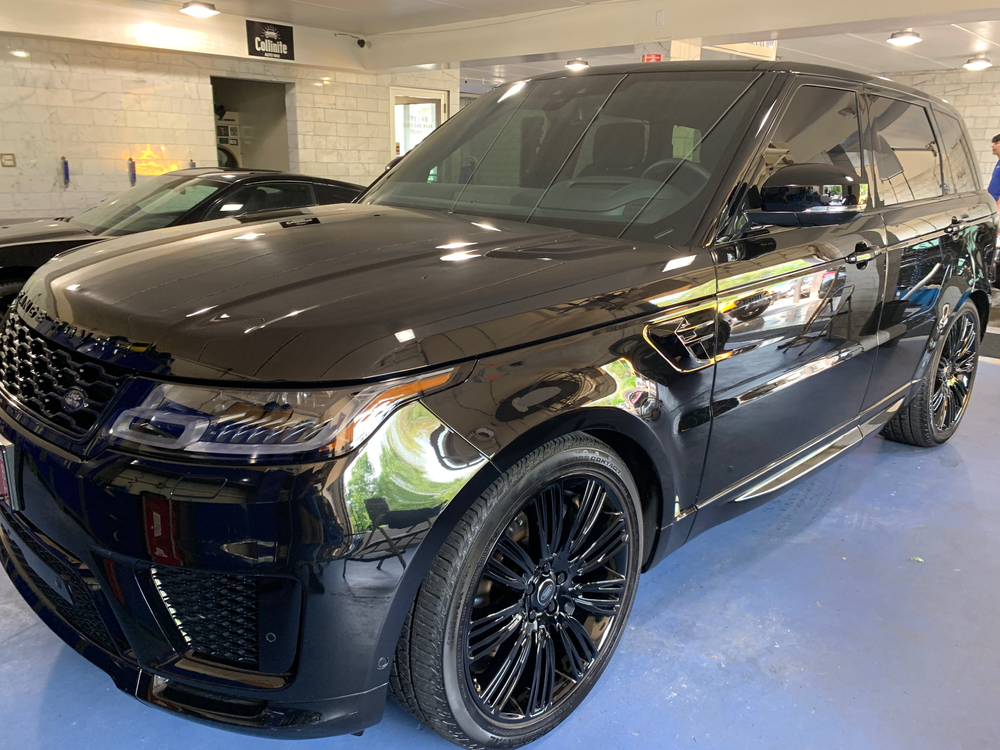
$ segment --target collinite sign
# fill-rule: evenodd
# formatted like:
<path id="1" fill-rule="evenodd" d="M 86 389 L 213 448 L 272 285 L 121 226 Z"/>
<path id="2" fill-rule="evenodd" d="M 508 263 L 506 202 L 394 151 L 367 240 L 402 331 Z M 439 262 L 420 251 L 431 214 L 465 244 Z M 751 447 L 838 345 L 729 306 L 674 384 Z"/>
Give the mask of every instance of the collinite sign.
<path id="1" fill-rule="evenodd" d="M 294 60 L 293 28 L 289 26 L 247 20 L 246 24 L 248 48 L 248 54 L 252 56 L 286 60 Z"/>

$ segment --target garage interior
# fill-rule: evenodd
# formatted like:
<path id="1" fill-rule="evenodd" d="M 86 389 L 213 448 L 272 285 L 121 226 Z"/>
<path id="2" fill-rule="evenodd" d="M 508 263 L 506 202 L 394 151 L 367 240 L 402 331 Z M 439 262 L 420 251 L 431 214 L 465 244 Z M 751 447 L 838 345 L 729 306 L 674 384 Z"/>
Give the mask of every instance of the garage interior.
<path id="1" fill-rule="evenodd" d="M 288 171 L 366 186 L 455 114 L 495 88 L 580 64 L 586 67 L 678 60 L 769 60 L 826 65 L 902 83 L 947 100 L 964 118 L 984 188 L 998 165 L 990 140 L 1000 132 L 1000 8 L 980 0 L 785 7 L 780 21 L 752 4 L 721 0 L 690 4 L 652 0 L 577 2 L 571 0 L 338 2 L 217 0 L 218 16 L 204 19 L 178 14 L 179 2 L 36 0 L 0 7 L 0 225 L 74 215 L 145 181 L 182 168 L 216 166 Z M 607 671 L 576 714 L 531 747 L 709 748 L 824 748 L 928 750 L 995 747 L 1000 733 L 1000 649 L 995 644 L 1000 601 L 993 590 L 1000 578 L 1000 496 L 994 469 L 1000 437 L 1000 293 L 995 289 L 975 390 L 961 429 L 949 443 L 927 451 L 876 438 L 764 506 L 701 536 L 643 576 L 626 633 Z M 177 748 L 443 748 L 452 747 L 390 701 L 382 723 L 357 736 L 295 741 L 240 736 L 154 711 L 129 698 L 42 623 L 4 575 L 0 575 L 0 749 Z M 261 57 L 248 52 L 244 21 L 251 19 L 295 30 L 294 58 Z M 897 46 L 893 34 L 917 34 L 918 43 Z"/>

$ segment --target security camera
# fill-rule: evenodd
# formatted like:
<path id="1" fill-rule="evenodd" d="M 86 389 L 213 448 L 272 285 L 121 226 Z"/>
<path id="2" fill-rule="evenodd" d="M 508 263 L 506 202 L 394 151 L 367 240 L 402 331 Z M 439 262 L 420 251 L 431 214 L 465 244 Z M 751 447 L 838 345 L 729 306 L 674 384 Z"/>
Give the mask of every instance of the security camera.
<path id="1" fill-rule="evenodd" d="M 364 48 L 366 45 L 366 40 L 364 39 L 358 39 L 357 41 L 358 45 L 360 48 Z"/>

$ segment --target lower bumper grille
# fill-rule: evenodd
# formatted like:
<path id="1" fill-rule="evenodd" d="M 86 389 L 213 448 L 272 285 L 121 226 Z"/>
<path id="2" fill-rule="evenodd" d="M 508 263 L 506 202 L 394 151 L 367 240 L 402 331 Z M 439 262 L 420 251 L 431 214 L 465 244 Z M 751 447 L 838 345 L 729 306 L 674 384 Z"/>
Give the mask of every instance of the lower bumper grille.
<path id="1" fill-rule="evenodd" d="M 219 575 L 196 572 L 180 568 L 153 568 L 151 572 L 153 582 L 182 640 L 194 654 L 205 659 L 253 670 L 259 669 L 259 615 L 260 579 L 253 576 Z"/>
<path id="2" fill-rule="evenodd" d="M 84 581 L 78 571 L 71 568 L 49 551 L 47 547 L 28 536 L 17 536 L 16 538 L 8 537 L 11 550 L 19 567 L 26 572 L 32 584 L 45 598 L 52 609 L 75 630 L 101 648 L 113 654 L 118 653 L 113 640 L 95 605 L 90 587 Z M 72 604 L 54 590 L 30 567 L 18 544 L 24 544 L 53 571 L 66 581 L 72 597 Z"/>

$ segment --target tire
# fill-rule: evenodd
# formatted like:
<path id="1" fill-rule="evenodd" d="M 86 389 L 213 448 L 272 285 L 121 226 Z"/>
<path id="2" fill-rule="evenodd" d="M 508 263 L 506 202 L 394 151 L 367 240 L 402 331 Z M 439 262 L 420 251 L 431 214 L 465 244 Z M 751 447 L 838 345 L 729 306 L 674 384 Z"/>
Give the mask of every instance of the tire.
<path id="1" fill-rule="evenodd" d="M 583 701 L 606 667 L 624 631 L 637 588 L 642 551 L 642 529 L 637 488 L 622 460 L 606 444 L 581 433 L 574 433 L 541 446 L 506 472 L 473 504 L 449 535 L 415 598 L 398 644 L 390 680 L 391 693 L 413 716 L 446 739 L 465 748 L 515 748 L 533 741 L 555 728 Z"/>
<path id="2" fill-rule="evenodd" d="M 15 300 L 18 294 L 26 282 L 26 280 L 11 280 L 0 283 L 0 319 L 5 316 Z"/>
<path id="3" fill-rule="evenodd" d="M 965 412 L 974 384 L 981 340 L 979 311 L 971 301 L 966 301 L 957 311 L 940 339 L 926 372 L 909 404 L 884 426 L 881 435 L 890 440 L 920 447 L 931 447 L 943 444 L 957 431 Z"/>

